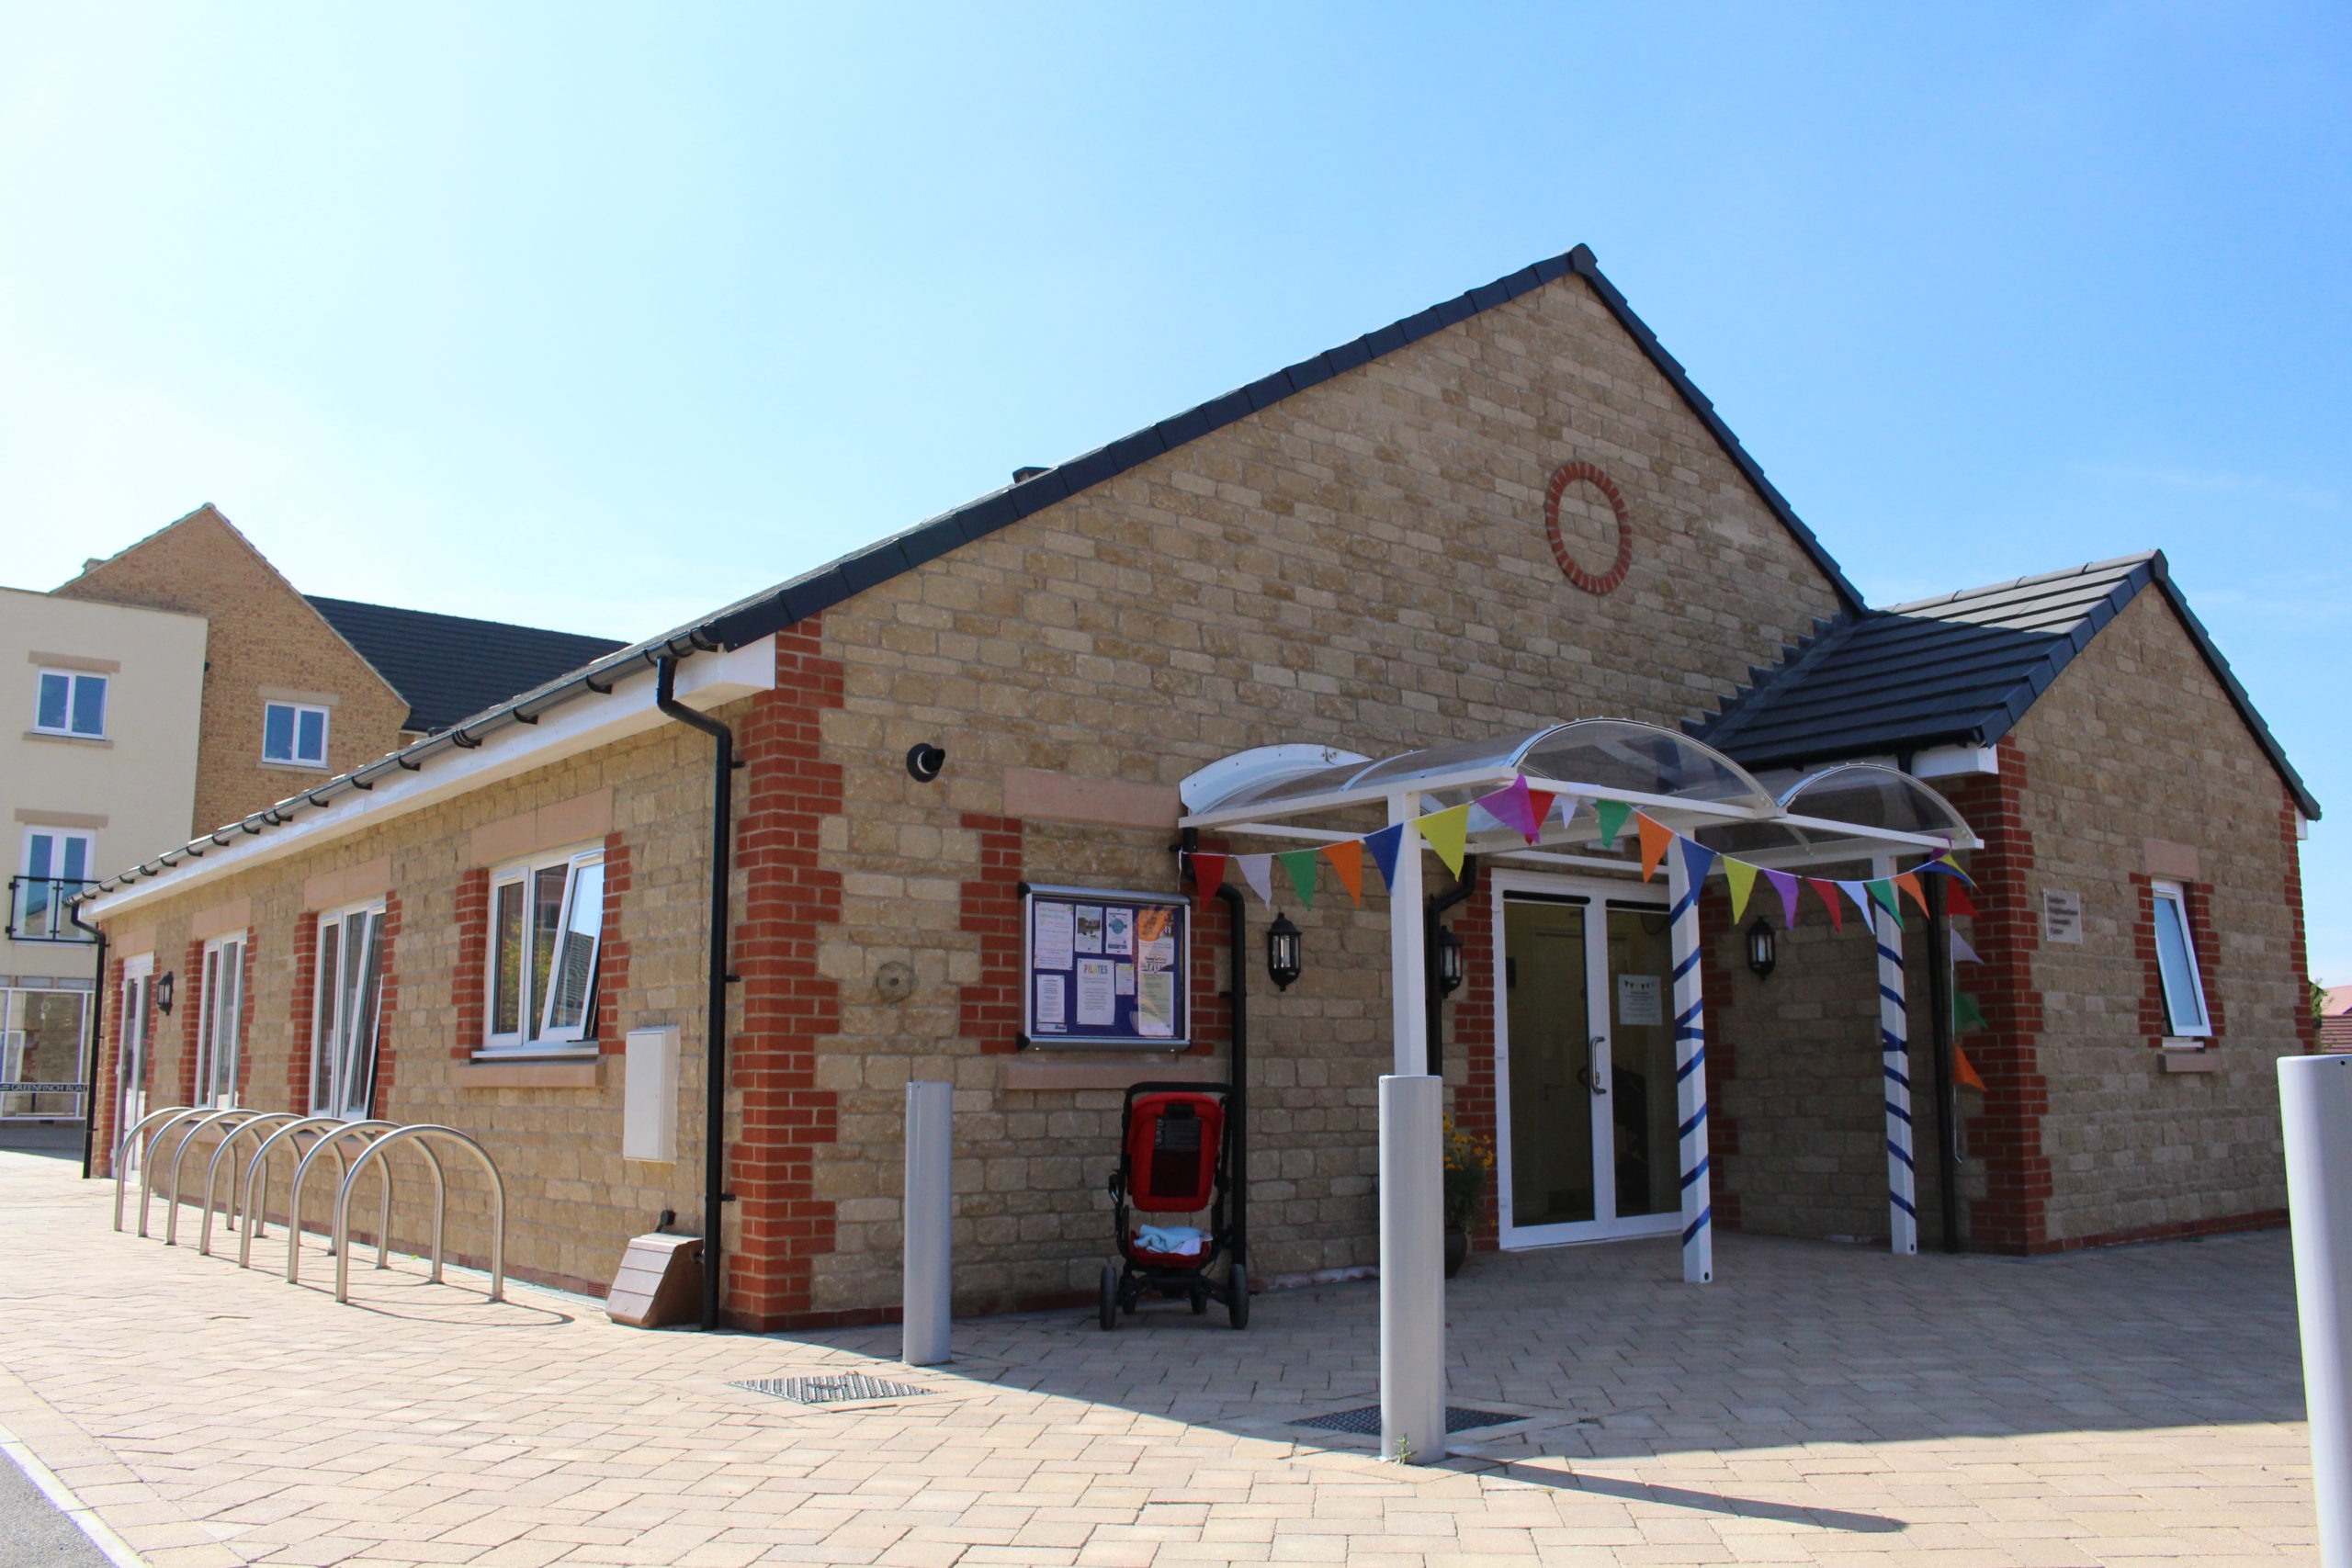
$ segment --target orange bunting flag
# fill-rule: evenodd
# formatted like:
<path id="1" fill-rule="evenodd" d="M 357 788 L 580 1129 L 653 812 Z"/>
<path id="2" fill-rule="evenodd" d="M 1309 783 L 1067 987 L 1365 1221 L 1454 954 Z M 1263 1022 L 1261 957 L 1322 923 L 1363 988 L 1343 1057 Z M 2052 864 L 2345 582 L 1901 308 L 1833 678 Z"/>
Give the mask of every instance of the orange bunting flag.
<path id="1" fill-rule="evenodd" d="M 1953 1048 L 1953 1064 L 1955 1079 L 1959 1084 L 1986 1092 L 1986 1086 L 1963 1052 L 1955 1042 Z"/>
<path id="2" fill-rule="evenodd" d="M 1892 877 L 1893 884 L 1905 895 L 1908 896 L 1923 915 L 1929 913 L 1922 886 L 1916 873 L 1906 873 Z"/>
<path id="3" fill-rule="evenodd" d="M 1329 862 L 1340 881 L 1350 894 L 1353 903 L 1360 907 L 1363 877 L 1362 858 L 1363 846 L 1361 840 L 1351 840 L 1325 846 L 1321 852 Z"/>
<path id="4" fill-rule="evenodd" d="M 1655 821 L 1645 814 L 1635 812 L 1640 842 L 1643 877 L 1645 883 L 1649 882 L 1675 838 L 1672 830 Z"/>

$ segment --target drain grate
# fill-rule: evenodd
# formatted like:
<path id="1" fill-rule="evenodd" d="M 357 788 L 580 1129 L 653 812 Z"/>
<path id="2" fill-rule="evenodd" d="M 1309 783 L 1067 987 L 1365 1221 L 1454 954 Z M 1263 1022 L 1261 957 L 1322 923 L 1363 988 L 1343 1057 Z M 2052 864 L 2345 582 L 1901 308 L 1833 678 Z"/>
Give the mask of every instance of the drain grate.
<path id="1" fill-rule="evenodd" d="M 835 1375 L 764 1379 L 733 1382 L 729 1386 L 806 1404 L 910 1397 L 929 1394 L 933 1391 L 855 1373 Z"/>
<path id="2" fill-rule="evenodd" d="M 1381 1430 L 1381 1406 L 1370 1405 L 1293 1422 L 1292 1426 L 1377 1437 Z M 1447 1406 L 1445 1413 L 1445 1430 L 1449 1434 L 1523 1419 L 1521 1416 L 1465 1407 Z"/>

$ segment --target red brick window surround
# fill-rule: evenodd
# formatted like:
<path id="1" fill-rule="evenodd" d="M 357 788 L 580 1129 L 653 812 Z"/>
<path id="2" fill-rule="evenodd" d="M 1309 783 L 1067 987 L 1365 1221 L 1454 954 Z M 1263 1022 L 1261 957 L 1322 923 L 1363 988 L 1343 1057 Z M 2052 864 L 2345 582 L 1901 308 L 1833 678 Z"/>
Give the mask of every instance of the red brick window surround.
<path id="1" fill-rule="evenodd" d="M 2219 1044 L 2224 1036 L 2224 1017 L 2217 985 L 2220 959 L 2218 937 L 2210 916 L 2211 885 L 2132 874 L 2137 902 L 2133 929 L 2134 948 L 2145 978 L 2140 1004 L 2142 1033 L 2155 1046 L 2168 1040 L 2190 1039 L 2206 1045 Z M 2176 890 L 2194 963 L 2196 987 L 2206 1015 L 2204 1032 L 2176 1030 L 2167 1003 L 2158 915 L 2160 887 L 2166 897 Z"/>

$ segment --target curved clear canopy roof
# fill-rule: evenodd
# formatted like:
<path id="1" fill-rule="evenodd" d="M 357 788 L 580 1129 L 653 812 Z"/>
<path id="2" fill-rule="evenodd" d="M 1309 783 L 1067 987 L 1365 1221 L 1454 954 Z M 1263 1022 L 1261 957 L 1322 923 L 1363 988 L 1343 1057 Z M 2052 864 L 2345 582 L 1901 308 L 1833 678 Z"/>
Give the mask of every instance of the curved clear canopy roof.
<path id="1" fill-rule="evenodd" d="M 1390 791 L 1469 773 L 1495 778 L 1516 772 L 1528 777 L 1634 795 L 1682 798 L 1770 812 L 1776 806 L 1769 793 L 1734 761 L 1699 741 L 1659 727 L 1622 719 L 1585 719 L 1502 736 L 1416 750 L 1367 764 L 1352 762 L 1251 777 L 1216 796 L 1190 803 L 1194 813 L 1264 805 L 1346 791 Z M 1494 784 L 1441 792 L 1468 798 Z"/>
<path id="2" fill-rule="evenodd" d="M 1962 843 L 1973 841 L 1966 822 L 1943 796 L 1913 776 L 1880 764 L 1853 763 L 1835 766 L 1804 777 L 1781 795 L 1777 804 L 1788 817 L 1808 819 L 1801 824 L 1782 819 L 1707 825 L 1694 834 L 1702 843 L 1723 853 L 1761 855 L 1786 851 L 1816 857 L 1841 846 L 1856 853 L 1872 852 L 1856 834 L 1840 830 L 1841 826 L 1939 837 Z"/>

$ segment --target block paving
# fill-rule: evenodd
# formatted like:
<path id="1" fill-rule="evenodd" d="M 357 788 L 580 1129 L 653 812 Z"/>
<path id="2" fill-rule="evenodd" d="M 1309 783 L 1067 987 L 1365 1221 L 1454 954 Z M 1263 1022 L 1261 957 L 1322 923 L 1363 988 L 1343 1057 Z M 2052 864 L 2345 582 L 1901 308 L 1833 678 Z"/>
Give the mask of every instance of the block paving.
<path id="1" fill-rule="evenodd" d="M 2097 1564 L 2314 1560 L 2288 1243 L 2276 1232 L 2038 1258 L 1891 1257 L 1856 1247 L 1725 1235 L 1714 1286 L 1680 1284 L 1671 1245 L 1645 1243 L 1475 1258 L 1449 1294 L 1452 1402 L 1514 1417 L 1464 1436 L 1444 1466 L 1384 1463 L 1371 1441 L 1289 1424 L 1376 1400 L 1376 1287 L 1359 1281 L 1268 1293 L 1246 1334 L 1172 1303 L 1153 1305 L 1110 1336 L 1071 1311 L 959 1322 L 953 1366 L 905 1369 L 887 1327 L 772 1336 L 623 1330 L 583 1299 L 522 1284 L 493 1306 L 469 1273 L 432 1287 L 412 1258 L 383 1273 L 355 1258 L 354 1306 L 334 1304 L 326 1259 L 305 1258 L 305 1284 L 110 1230 L 111 1189 L 55 1160 L 0 1151 L 0 1419 L 157 1568 L 245 1564 L 884 1564 L 909 1567 L 1336 1562 L 1396 1568 L 1499 1562 Z M 924 1396 L 811 1408 L 730 1387 L 735 1382 L 849 1371 L 918 1385 Z"/>

